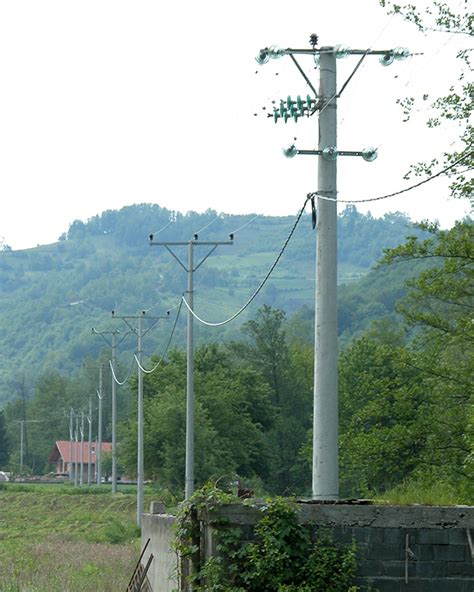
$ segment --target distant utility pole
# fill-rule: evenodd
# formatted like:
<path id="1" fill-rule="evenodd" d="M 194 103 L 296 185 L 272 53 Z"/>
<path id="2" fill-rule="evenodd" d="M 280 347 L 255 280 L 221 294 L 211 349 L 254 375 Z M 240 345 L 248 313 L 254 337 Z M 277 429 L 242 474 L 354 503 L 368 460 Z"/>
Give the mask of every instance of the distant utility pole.
<path id="1" fill-rule="evenodd" d="M 193 310 L 193 274 L 220 245 L 232 245 L 234 240 L 224 241 L 199 241 L 198 234 L 194 234 L 193 239 L 189 241 L 154 241 L 154 235 L 149 236 L 151 246 L 161 245 L 165 247 L 187 274 L 187 301 L 188 306 L 187 327 L 187 377 L 186 400 L 186 449 L 185 472 L 185 499 L 188 500 L 193 494 L 195 485 L 194 472 L 194 384 L 193 380 L 194 366 L 193 316 L 191 311 Z M 208 246 L 212 247 L 196 266 L 194 264 L 194 250 L 195 246 Z M 188 246 L 188 260 L 186 265 L 170 247 L 175 246 Z"/>
<path id="2" fill-rule="evenodd" d="M 69 482 L 72 483 L 73 481 L 73 421 L 74 411 L 71 407 L 70 409 L 69 428 L 69 434 L 70 444 L 69 449 L 70 455 L 69 478 Z"/>
<path id="3" fill-rule="evenodd" d="M 98 410 L 98 443 L 96 449 L 96 456 L 97 478 L 97 485 L 101 485 L 102 474 L 101 470 L 102 450 L 102 402 L 104 397 L 103 388 L 103 364 L 100 364 L 99 369 L 99 388 L 96 393 L 99 401 Z"/>
<path id="4" fill-rule="evenodd" d="M 90 488 L 92 481 L 91 469 L 92 439 L 92 395 L 90 395 L 89 400 L 89 412 L 87 417 L 88 425 L 88 475 L 87 477 L 88 485 Z"/>
<path id="5" fill-rule="evenodd" d="M 80 479 L 79 483 L 82 488 L 83 485 L 83 471 L 84 461 L 83 457 L 84 437 L 84 412 L 85 411 L 81 410 L 81 416 L 80 433 L 81 437 L 80 450 Z"/>
<path id="6" fill-rule="evenodd" d="M 24 426 L 25 420 L 20 420 L 20 476 L 23 475 L 23 465 L 24 445 Z"/>
<path id="7" fill-rule="evenodd" d="M 314 94 L 314 98 L 308 95 L 305 102 L 299 95 L 295 101 L 289 97 L 269 114 L 275 121 L 293 119 L 297 122 L 300 117 L 319 114 L 319 150 L 298 150 L 294 144 L 284 150 L 284 155 L 290 158 L 299 154 L 318 155 L 318 191 L 311 196 L 317 197 L 316 274 L 315 314 L 315 363 L 313 417 L 313 450 L 312 489 L 313 499 L 337 499 L 339 495 L 338 480 L 338 386 L 337 363 L 338 359 L 337 326 L 337 172 L 336 160 L 338 156 L 361 156 L 367 161 L 373 161 L 377 155 L 375 147 L 359 151 L 340 151 L 337 147 L 337 100 L 367 55 L 379 55 L 382 65 L 389 65 L 396 59 L 404 59 L 411 54 L 404 48 L 376 51 L 368 50 L 355 50 L 342 46 L 316 48 L 318 40 L 317 35 L 310 35 L 311 49 L 284 49 L 274 46 L 261 49 L 256 59 L 260 65 L 288 54 Z M 336 59 L 346 57 L 352 54 L 361 56 L 355 68 L 338 92 L 336 84 Z M 320 76 L 319 94 L 315 89 L 295 58 L 296 54 L 312 56 L 315 62 L 319 62 Z"/>
<path id="8" fill-rule="evenodd" d="M 137 419 L 138 423 L 137 446 L 137 513 L 136 520 L 138 526 L 141 526 L 142 516 L 144 509 L 144 446 L 143 423 L 144 419 L 143 408 L 143 374 L 142 367 L 143 345 L 143 338 L 156 324 L 158 320 L 166 317 L 147 317 L 145 310 L 137 315 L 117 315 L 112 311 L 113 318 L 120 318 L 126 323 L 132 333 L 136 335 L 138 339 L 138 349 L 137 354 L 138 366 L 137 370 L 138 384 L 138 392 Z M 143 318 L 153 322 L 145 330 L 143 327 Z M 137 321 L 137 326 L 132 325 L 130 321 Z"/>
<path id="9" fill-rule="evenodd" d="M 76 412 L 75 417 L 75 461 L 74 482 L 74 486 L 78 486 L 78 432 L 79 416 Z"/>
<path id="10" fill-rule="evenodd" d="M 130 332 L 123 333 L 116 329 L 108 331 L 100 331 L 93 328 L 92 331 L 95 334 L 100 335 L 111 348 L 112 383 L 112 448 L 112 494 L 117 494 L 117 459 L 116 436 L 116 388 L 117 384 L 114 375 L 116 372 L 116 347 L 128 336 Z M 122 335 L 121 338 L 117 344 L 117 335 Z M 105 336 L 110 336 L 112 336 L 110 340 Z"/>

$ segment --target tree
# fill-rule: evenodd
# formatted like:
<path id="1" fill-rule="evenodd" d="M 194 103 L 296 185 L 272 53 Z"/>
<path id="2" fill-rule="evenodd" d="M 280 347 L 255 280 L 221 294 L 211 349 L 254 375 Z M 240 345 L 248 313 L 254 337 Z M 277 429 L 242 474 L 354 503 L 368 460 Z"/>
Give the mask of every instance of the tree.
<path id="1" fill-rule="evenodd" d="M 5 414 L 2 409 L 0 412 L 0 468 L 5 468 L 8 462 L 10 453 L 10 445 L 7 434 L 5 419 Z"/>
<path id="2" fill-rule="evenodd" d="M 455 143 L 458 147 L 454 149 L 450 148 L 455 142 L 449 142 L 450 146 L 439 159 L 435 159 L 429 163 L 421 162 L 414 166 L 411 171 L 418 175 L 426 174 L 431 175 L 433 168 L 441 162 L 443 167 L 451 167 L 449 173 L 455 177 L 450 186 L 452 195 L 459 198 L 469 198 L 474 206 L 474 179 L 466 176 L 467 171 L 472 170 L 474 159 L 474 129 L 471 118 L 474 101 L 474 84 L 472 80 L 472 48 L 468 47 L 457 52 L 460 68 L 457 83 L 449 88 L 448 93 L 431 101 L 431 105 L 434 114 L 427 120 L 427 125 L 432 128 L 441 126 L 443 123 L 455 121 L 460 127 L 459 141 Z M 430 32 L 449 35 L 459 35 L 469 37 L 474 36 L 474 16 L 468 2 L 459 3 L 455 9 L 451 8 L 448 3 L 439 1 L 432 2 L 421 12 L 415 4 L 397 4 L 389 0 L 380 0 L 381 7 L 387 7 L 392 14 L 399 14 L 407 21 L 412 23 L 422 32 Z M 409 97 L 397 101 L 403 106 L 407 121 L 418 100 L 426 101 L 431 98 L 426 93 L 421 97 Z"/>

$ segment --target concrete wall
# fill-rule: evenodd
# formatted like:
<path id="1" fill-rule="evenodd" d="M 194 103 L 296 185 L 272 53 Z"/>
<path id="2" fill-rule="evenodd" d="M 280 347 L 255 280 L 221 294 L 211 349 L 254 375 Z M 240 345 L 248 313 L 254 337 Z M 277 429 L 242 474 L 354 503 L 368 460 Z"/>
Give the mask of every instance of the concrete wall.
<path id="1" fill-rule="evenodd" d="M 311 526 L 313 534 L 317 536 L 318 529 L 331 530 L 336 542 L 349 543 L 354 539 L 357 545 L 358 565 L 357 584 L 366 589 L 369 582 L 380 592 L 474 592 L 474 549 L 469 545 L 469 532 L 474 540 L 474 507 L 377 506 L 373 505 L 335 503 L 331 504 L 301 502 L 299 516 L 300 522 Z M 170 547 L 174 536 L 172 526 L 175 520 L 172 516 L 156 514 L 145 514 L 143 518 L 142 541 L 151 540 L 144 564 L 150 551 L 155 557 L 149 577 L 154 592 L 170 592 L 178 588 L 176 573 L 177 559 Z M 242 528 L 243 540 L 252 541 L 254 525 L 263 517 L 258 507 L 230 504 L 211 511 L 204 511 L 198 516 L 201 535 L 201 562 L 214 553 L 219 536 L 219 523 Z"/>
<path id="2" fill-rule="evenodd" d="M 149 569 L 147 576 L 153 592 L 170 592 L 178 590 L 177 571 L 177 556 L 172 547 L 174 536 L 174 531 L 175 517 L 167 514 L 148 514 L 143 514 L 142 519 L 141 549 L 143 549 L 149 537 L 150 541 L 142 560 L 142 565 L 145 566 L 151 553 L 154 557 Z"/>

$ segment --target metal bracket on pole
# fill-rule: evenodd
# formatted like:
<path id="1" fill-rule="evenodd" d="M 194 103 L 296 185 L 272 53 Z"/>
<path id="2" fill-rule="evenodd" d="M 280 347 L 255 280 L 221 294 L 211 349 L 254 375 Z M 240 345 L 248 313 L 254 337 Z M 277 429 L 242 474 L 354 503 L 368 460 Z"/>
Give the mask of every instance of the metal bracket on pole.
<path id="1" fill-rule="evenodd" d="M 378 154 L 377 148 L 370 147 L 359 151 L 338 150 L 336 146 L 328 146 L 320 150 L 305 150 L 297 149 L 295 145 L 293 144 L 283 150 L 284 157 L 291 158 L 297 155 L 312 155 L 321 156 L 327 160 L 334 160 L 339 156 L 361 156 L 365 161 L 370 162 L 374 161 L 377 158 Z"/>

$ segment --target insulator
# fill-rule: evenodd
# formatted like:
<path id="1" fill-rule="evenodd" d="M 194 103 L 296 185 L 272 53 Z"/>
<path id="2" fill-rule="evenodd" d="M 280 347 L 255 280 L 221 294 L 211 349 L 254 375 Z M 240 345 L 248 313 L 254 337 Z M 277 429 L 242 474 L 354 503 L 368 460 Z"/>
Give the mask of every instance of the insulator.
<path id="1" fill-rule="evenodd" d="M 327 160 L 328 160 L 332 161 L 337 159 L 338 153 L 336 146 L 327 146 L 329 147 L 325 147 L 322 151 L 322 156 Z"/>
<path id="2" fill-rule="evenodd" d="M 259 53 L 255 59 L 259 65 L 263 65 L 267 63 L 269 61 L 269 57 L 268 50 L 266 49 L 261 49 Z"/>
<path id="3" fill-rule="evenodd" d="M 388 66 L 392 64 L 394 60 L 394 56 L 393 52 L 389 52 L 379 57 L 379 62 L 384 66 Z"/>
<path id="4" fill-rule="evenodd" d="M 295 145 L 293 144 L 287 148 L 284 148 L 283 151 L 284 156 L 288 158 L 292 158 L 296 156 L 298 152 L 298 151 Z"/>
<path id="5" fill-rule="evenodd" d="M 396 60 L 403 60 L 409 57 L 410 56 L 410 52 L 408 48 L 400 47 L 398 47 L 393 49 L 393 55 Z"/>
<path id="6" fill-rule="evenodd" d="M 275 59 L 277 59 L 283 56 L 285 52 L 284 51 L 283 49 L 276 45 L 273 45 L 268 48 L 268 53 L 270 58 Z"/>
<path id="7" fill-rule="evenodd" d="M 350 48 L 346 46 L 342 45 L 336 45 L 334 48 L 334 53 L 336 58 L 341 59 L 347 57 L 350 53 Z"/>
<path id="8" fill-rule="evenodd" d="M 378 155 L 377 148 L 371 147 L 363 149 L 362 152 L 362 157 L 365 161 L 370 162 L 374 161 L 377 157 Z"/>

